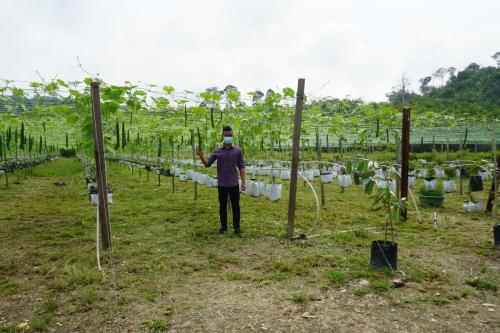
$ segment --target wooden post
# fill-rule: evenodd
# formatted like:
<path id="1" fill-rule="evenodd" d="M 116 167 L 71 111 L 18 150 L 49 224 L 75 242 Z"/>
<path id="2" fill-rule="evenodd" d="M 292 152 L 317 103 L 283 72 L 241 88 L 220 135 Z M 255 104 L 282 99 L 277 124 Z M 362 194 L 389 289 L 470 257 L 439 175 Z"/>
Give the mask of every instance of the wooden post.
<path id="1" fill-rule="evenodd" d="M 463 163 L 463 155 L 462 142 L 461 140 L 459 144 L 460 156 L 461 164 Z M 463 181 L 462 172 L 460 175 L 460 195 L 463 196 Z M 461 169 L 459 170 L 462 170 L 462 165 L 461 165 Z"/>
<path id="2" fill-rule="evenodd" d="M 491 186 L 486 209 L 488 212 L 492 213 L 492 215 L 495 225 L 498 225 L 497 206 L 497 197 L 498 185 L 500 177 L 499 172 L 500 174 L 500 156 L 497 156 L 496 151 L 497 151 L 496 136 L 496 118 L 493 121 L 493 131 L 492 148 L 494 168 L 492 185 Z"/>
<path id="3" fill-rule="evenodd" d="M 292 239 L 294 234 L 294 223 L 296 203 L 296 198 L 298 171 L 298 162 L 300 142 L 301 129 L 302 113 L 304 97 L 304 93 L 305 79 L 302 78 L 298 80 L 298 85 L 295 110 L 294 130 L 293 137 L 291 168 L 291 176 L 288 207 L 288 226 L 287 235 L 289 239 Z"/>
<path id="4" fill-rule="evenodd" d="M 322 206 L 325 206 L 324 184 L 321 180 L 322 163 L 321 154 L 321 143 L 319 133 L 319 128 L 316 128 L 316 139 L 317 157 L 319 162 L 320 176 L 320 184 L 321 200 Z"/>
<path id="5" fill-rule="evenodd" d="M 488 198 L 486 207 L 486 211 L 487 211 L 493 214 L 494 221 L 496 221 L 496 194 L 498 190 L 498 185 L 500 178 L 498 174 L 500 169 L 500 156 L 496 156 L 496 162 L 494 165 L 497 167 L 494 167 L 493 179 Z M 494 157 L 496 154 L 495 152 Z"/>
<path id="6" fill-rule="evenodd" d="M 103 249 L 110 249 L 112 245 L 109 216 L 109 212 L 107 192 L 106 167 L 105 162 L 103 133 L 102 128 L 101 111 L 99 85 L 97 82 L 92 82 L 91 85 L 92 110 L 94 139 L 94 147 L 96 166 L 96 180 L 98 189 L 99 209 L 99 217 L 102 243 Z"/>
<path id="7" fill-rule="evenodd" d="M 408 189 L 409 185 L 408 181 L 409 163 L 409 156 L 410 134 L 410 116 L 411 108 L 403 108 L 402 140 L 402 144 L 401 179 L 401 185 L 400 198 L 408 198 Z M 407 218 L 407 211 L 406 210 L 400 215 L 405 221 Z"/>
<path id="8" fill-rule="evenodd" d="M 173 137 L 170 138 L 171 152 L 171 169 L 174 168 L 174 142 Z M 171 176 L 172 176 L 172 193 L 175 193 L 175 169 L 174 172 Z"/>
<path id="9" fill-rule="evenodd" d="M 194 129 L 191 129 L 190 132 L 191 133 L 192 149 L 193 168 L 193 172 L 195 170 L 196 160 L 195 144 L 194 133 Z M 193 181 L 194 185 L 194 199 L 196 202 L 198 197 L 197 192 L 197 182 L 195 181 Z"/>
<path id="10" fill-rule="evenodd" d="M 401 164 L 401 159 L 402 161 L 401 155 L 402 152 L 401 147 L 402 142 L 400 136 L 399 136 L 397 131 L 394 131 L 396 147 L 396 163 Z M 396 175 L 396 196 L 399 197 L 401 192 L 401 177 L 398 175 Z"/>

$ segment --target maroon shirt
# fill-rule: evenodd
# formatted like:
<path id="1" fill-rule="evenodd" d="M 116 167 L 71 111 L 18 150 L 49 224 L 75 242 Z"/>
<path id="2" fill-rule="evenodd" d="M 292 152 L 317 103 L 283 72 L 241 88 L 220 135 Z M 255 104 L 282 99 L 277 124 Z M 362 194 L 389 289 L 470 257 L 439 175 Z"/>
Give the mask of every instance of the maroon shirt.
<path id="1" fill-rule="evenodd" d="M 212 154 L 208 159 L 207 167 L 210 167 L 217 159 L 217 171 L 218 187 L 233 187 L 239 185 L 238 177 L 238 173 L 237 169 L 241 170 L 244 169 L 244 164 L 243 153 L 241 149 L 234 146 L 230 146 L 230 148 L 226 149 L 222 146 L 215 149 Z"/>

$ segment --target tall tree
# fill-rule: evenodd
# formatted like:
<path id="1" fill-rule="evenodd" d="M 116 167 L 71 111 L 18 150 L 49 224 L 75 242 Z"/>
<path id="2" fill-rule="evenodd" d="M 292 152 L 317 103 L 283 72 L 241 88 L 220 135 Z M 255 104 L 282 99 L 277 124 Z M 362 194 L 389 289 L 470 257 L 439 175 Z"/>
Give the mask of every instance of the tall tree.
<path id="1" fill-rule="evenodd" d="M 126 145 L 126 134 L 124 122 L 122 122 L 122 149 L 124 149 Z"/>
<path id="2" fill-rule="evenodd" d="M 120 147 L 120 128 L 118 120 L 117 119 L 115 129 L 116 139 L 115 150 L 118 150 Z"/>
<path id="3" fill-rule="evenodd" d="M 496 52 L 491 58 L 496 62 L 498 68 L 500 68 L 500 51 Z"/>
<path id="4" fill-rule="evenodd" d="M 432 87 L 429 86 L 430 81 L 431 83 L 432 78 L 431 76 L 427 76 L 425 77 L 420 79 L 419 81 L 420 85 L 419 89 L 422 94 L 424 95 L 428 93 L 432 90 Z"/>
<path id="5" fill-rule="evenodd" d="M 25 131 L 24 122 L 21 123 L 20 135 L 20 139 L 19 148 L 24 151 L 25 146 L 26 142 L 25 137 Z"/>

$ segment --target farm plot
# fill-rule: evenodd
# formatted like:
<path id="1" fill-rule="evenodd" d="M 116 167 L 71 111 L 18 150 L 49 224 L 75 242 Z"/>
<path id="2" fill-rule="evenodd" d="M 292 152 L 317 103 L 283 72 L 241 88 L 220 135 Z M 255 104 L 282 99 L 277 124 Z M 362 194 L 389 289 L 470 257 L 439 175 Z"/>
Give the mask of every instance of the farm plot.
<path id="1" fill-rule="evenodd" d="M 289 242 L 286 238 L 286 200 L 272 202 L 261 197 L 241 196 L 243 239 L 218 235 L 218 204 L 215 189 L 200 185 L 198 201 L 193 201 L 193 183 L 177 182 L 174 194 L 168 181 L 158 186 L 156 178 L 130 171 L 129 167 L 116 163 L 108 163 L 109 182 L 114 188 L 113 203 L 110 207 L 114 247 L 112 267 L 109 256 L 103 256 L 103 272 L 97 271 L 95 256 L 95 208 L 90 204 L 80 164 L 76 159 L 61 158 L 33 169 L 33 176 L 0 191 L 0 209 L 2 216 L 0 232 L 2 259 L 0 263 L 0 332 L 23 331 L 26 323 L 35 331 L 85 332 L 90 331 L 214 331 L 269 331 L 273 332 L 298 331 L 456 331 L 493 332 L 500 329 L 498 315 L 499 252 L 491 243 L 491 219 L 485 213 L 464 213 L 462 197 L 456 192 L 447 194 L 443 208 L 421 208 L 422 223 L 417 223 L 414 209 L 409 209 L 410 221 L 396 224 L 396 240 L 400 247 L 398 271 L 394 273 L 369 270 L 370 241 L 383 237 L 384 217 L 371 210 L 371 202 L 360 186 L 352 186 L 342 192 L 336 180 L 325 185 L 326 205 L 321 210 L 321 219 L 314 229 L 316 203 L 309 188 L 299 182 L 296 221 L 298 230 L 308 232 L 308 239 Z M 488 193 L 481 191 L 475 196 L 485 202 Z M 283 197 L 288 194 L 288 183 L 283 180 Z M 319 177 L 311 183 L 319 193 Z M 437 225 L 431 217 L 435 211 L 437 215 Z"/>

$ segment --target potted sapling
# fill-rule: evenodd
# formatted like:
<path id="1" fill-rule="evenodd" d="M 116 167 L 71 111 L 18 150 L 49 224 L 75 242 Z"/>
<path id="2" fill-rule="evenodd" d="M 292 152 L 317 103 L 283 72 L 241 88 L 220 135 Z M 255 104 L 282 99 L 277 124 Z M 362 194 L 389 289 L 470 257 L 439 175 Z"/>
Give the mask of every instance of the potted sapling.
<path id="1" fill-rule="evenodd" d="M 478 173 L 481 177 L 483 182 L 487 181 L 489 179 L 489 175 L 487 167 L 482 167 L 482 170 Z"/>
<path id="2" fill-rule="evenodd" d="M 470 192 L 481 192 L 483 189 L 483 180 L 480 174 L 482 168 L 478 165 L 473 164 L 475 165 L 470 165 L 466 168 L 469 174 L 470 174 L 469 189 Z"/>
<path id="3" fill-rule="evenodd" d="M 434 187 L 422 185 L 419 191 L 419 195 L 420 205 L 423 207 L 442 207 L 444 199 L 443 192 L 443 187 L 441 183 L 437 183 Z"/>
<path id="4" fill-rule="evenodd" d="M 456 169 L 452 167 L 446 167 L 444 170 L 446 180 L 443 180 L 443 188 L 444 192 L 448 193 L 455 192 L 456 190 L 456 185 L 454 179 L 456 175 Z"/>
<path id="5" fill-rule="evenodd" d="M 394 225 L 401 221 L 401 214 L 406 211 L 406 198 L 398 199 L 395 193 L 391 191 L 391 187 L 388 183 L 386 187 L 379 187 L 373 195 L 373 191 L 375 182 L 374 178 L 375 172 L 374 170 L 377 166 L 376 162 L 361 161 L 358 166 L 358 171 L 361 177 L 365 193 L 370 194 L 373 200 L 373 209 L 377 211 L 383 211 L 385 219 L 385 236 L 383 240 L 373 240 L 371 246 L 371 252 L 370 265 L 371 269 L 389 269 L 392 271 L 397 271 L 397 257 L 398 245 L 395 241 L 394 236 Z"/>
<path id="6" fill-rule="evenodd" d="M 433 191 L 436 189 L 437 183 L 435 176 L 435 170 L 434 168 L 430 168 L 426 170 L 426 176 L 424 179 L 424 186 L 427 191 Z"/>
<path id="7" fill-rule="evenodd" d="M 98 203 L 98 192 L 95 186 L 91 186 L 89 190 L 89 197 L 91 201 L 92 205 L 97 205 Z"/>
<path id="8" fill-rule="evenodd" d="M 320 182 L 323 183 L 332 183 L 333 181 L 333 174 L 330 168 L 324 168 L 320 174 Z"/>
<path id="9" fill-rule="evenodd" d="M 469 200 L 465 201 L 463 205 L 465 211 L 468 212 L 479 212 L 482 210 L 482 206 L 479 200 L 475 200 L 472 195 L 472 192 L 469 192 Z"/>
<path id="10" fill-rule="evenodd" d="M 273 202 L 277 201 L 281 199 L 282 191 L 282 184 L 274 183 L 270 183 L 272 184 L 266 184 L 265 187 L 265 194 L 266 198 Z"/>
<path id="11" fill-rule="evenodd" d="M 348 187 L 352 186 L 352 181 L 351 176 L 346 167 L 344 166 L 342 166 L 339 171 L 338 180 L 339 185 L 341 188 L 341 192 L 343 193 L 345 188 Z M 350 166 L 351 165 L 347 165 L 348 169 Z"/>
<path id="12" fill-rule="evenodd" d="M 112 187 L 108 186 L 107 191 L 107 195 L 108 203 L 111 204 L 113 203 L 113 191 Z"/>
<path id="13" fill-rule="evenodd" d="M 408 176 L 408 185 L 411 189 L 412 188 L 416 186 L 416 174 L 415 167 L 414 163 L 411 162 L 410 161 L 408 171 L 409 169 Z"/>

